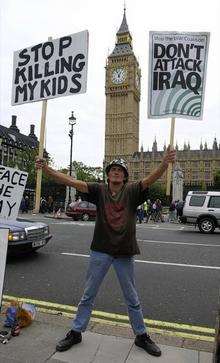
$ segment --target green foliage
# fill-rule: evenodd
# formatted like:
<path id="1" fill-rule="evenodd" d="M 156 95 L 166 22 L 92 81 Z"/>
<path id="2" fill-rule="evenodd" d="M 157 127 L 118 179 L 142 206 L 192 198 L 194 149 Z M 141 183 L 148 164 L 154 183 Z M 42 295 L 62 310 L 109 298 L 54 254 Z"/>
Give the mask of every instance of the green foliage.
<path id="1" fill-rule="evenodd" d="M 153 203 L 156 199 L 160 199 L 162 203 L 162 205 L 169 205 L 169 197 L 166 196 L 166 190 L 165 186 L 161 185 L 159 182 L 155 182 L 157 183 L 152 184 L 149 189 L 149 197 Z"/>
<path id="2" fill-rule="evenodd" d="M 203 180 L 201 183 L 201 189 L 202 191 L 206 191 L 207 189 L 205 181 Z"/>
<path id="3" fill-rule="evenodd" d="M 100 166 L 100 168 L 92 167 L 86 165 L 81 162 L 74 161 L 73 163 L 73 167 L 75 170 L 77 179 L 80 180 L 87 181 L 89 182 L 101 180 L 103 176 L 103 170 Z"/>
<path id="4" fill-rule="evenodd" d="M 220 170 L 217 170 L 214 176 L 214 190 L 220 190 Z"/>
<path id="5" fill-rule="evenodd" d="M 38 154 L 38 149 L 31 149 L 26 148 L 25 150 L 18 150 L 16 154 L 16 157 L 14 161 L 10 161 L 7 166 L 14 168 L 16 168 L 20 170 L 25 171 L 28 173 L 28 178 L 26 187 L 33 188 L 35 188 L 36 182 L 36 176 L 35 161 L 36 157 Z M 43 173 L 42 180 L 42 184 L 48 181 L 50 179 L 45 175 Z M 52 160 L 49 156 L 48 161 L 49 164 L 53 163 L 52 162 Z"/>

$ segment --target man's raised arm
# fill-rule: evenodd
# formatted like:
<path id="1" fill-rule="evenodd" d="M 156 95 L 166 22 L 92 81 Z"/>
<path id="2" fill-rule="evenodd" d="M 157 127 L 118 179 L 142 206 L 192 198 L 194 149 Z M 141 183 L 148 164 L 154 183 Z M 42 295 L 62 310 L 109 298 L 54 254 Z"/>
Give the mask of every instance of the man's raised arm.
<path id="1" fill-rule="evenodd" d="M 88 187 L 86 182 L 79 180 L 55 170 L 47 165 L 46 160 L 44 159 L 37 158 L 35 163 L 36 167 L 36 169 L 42 169 L 44 173 L 52 178 L 57 182 L 61 184 L 63 184 L 67 186 L 76 188 L 79 191 L 83 193 L 88 193 Z"/>
<path id="2" fill-rule="evenodd" d="M 169 164 L 170 163 L 174 163 L 175 161 L 176 155 L 176 151 L 172 149 L 171 149 L 170 145 L 169 145 L 163 157 L 163 159 L 161 163 L 157 169 L 155 170 L 142 180 L 142 188 L 145 189 L 148 187 L 161 177 L 167 168 Z"/>

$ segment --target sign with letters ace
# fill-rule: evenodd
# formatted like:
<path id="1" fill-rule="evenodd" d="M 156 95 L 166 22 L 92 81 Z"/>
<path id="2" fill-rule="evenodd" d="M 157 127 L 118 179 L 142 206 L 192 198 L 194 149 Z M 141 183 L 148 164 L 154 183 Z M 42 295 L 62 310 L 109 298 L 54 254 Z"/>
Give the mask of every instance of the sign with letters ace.
<path id="1" fill-rule="evenodd" d="M 12 220 L 17 218 L 18 213 L 21 201 L 24 191 L 28 175 L 28 173 L 26 172 L 0 165 L 0 219 L 10 219 Z"/>

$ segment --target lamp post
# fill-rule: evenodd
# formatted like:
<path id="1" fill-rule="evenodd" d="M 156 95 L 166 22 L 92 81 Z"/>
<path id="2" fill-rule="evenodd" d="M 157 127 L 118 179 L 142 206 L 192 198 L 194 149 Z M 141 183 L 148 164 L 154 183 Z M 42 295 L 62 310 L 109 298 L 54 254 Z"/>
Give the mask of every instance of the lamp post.
<path id="1" fill-rule="evenodd" d="M 73 127 L 76 123 L 76 118 L 74 117 L 74 113 L 72 110 L 71 115 L 69 118 L 69 124 L 71 127 L 69 134 L 70 140 L 71 138 L 70 153 L 70 162 L 69 171 L 69 175 L 72 176 L 72 156 L 73 140 Z M 69 191 L 68 202 L 70 205 L 71 201 L 71 187 L 69 187 Z"/>

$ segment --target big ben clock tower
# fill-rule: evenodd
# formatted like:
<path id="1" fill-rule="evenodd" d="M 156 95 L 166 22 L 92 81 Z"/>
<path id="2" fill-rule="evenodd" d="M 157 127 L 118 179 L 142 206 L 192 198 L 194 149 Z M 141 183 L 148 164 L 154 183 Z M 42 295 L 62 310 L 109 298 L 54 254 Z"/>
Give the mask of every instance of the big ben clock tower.
<path id="1" fill-rule="evenodd" d="M 105 83 L 106 105 L 105 132 L 105 158 L 104 163 L 105 165 L 112 160 L 118 157 L 124 158 L 128 162 L 134 152 L 139 150 L 139 113 L 140 91 L 140 79 L 141 75 L 138 62 L 133 52 L 132 43 L 132 38 L 128 28 L 125 9 L 123 19 L 120 27 L 116 35 L 117 37 L 115 47 L 112 53 L 108 56 L 106 68 L 106 79 Z"/>

